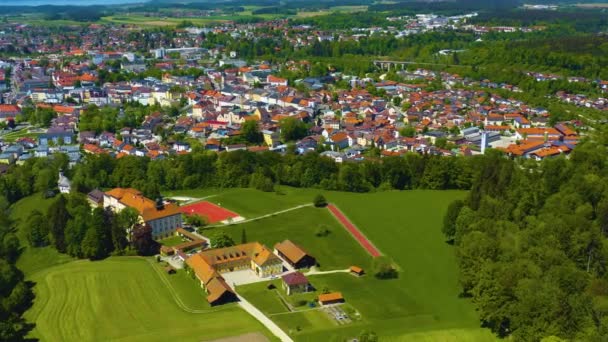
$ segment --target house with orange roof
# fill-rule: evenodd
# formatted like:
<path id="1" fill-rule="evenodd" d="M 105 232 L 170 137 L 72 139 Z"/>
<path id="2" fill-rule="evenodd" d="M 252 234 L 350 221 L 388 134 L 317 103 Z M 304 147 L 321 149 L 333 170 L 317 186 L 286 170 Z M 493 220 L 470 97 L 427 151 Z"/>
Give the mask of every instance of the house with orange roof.
<path id="1" fill-rule="evenodd" d="M 130 188 L 116 188 L 104 193 L 104 199 L 103 204 L 104 208 L 109 208 L 115 212 L 119 212 L 129 207 L 135 209 L 139 215 L 139 222 L 147 224 L 152 228 L 152 234 L 154 239 L 164 238 L 173 235 L 177 229 L 182 226 L 182 216 L 178 206 L 173 203 L 166 203 L 160 198 L 155 201 L 147 198 L 138 190 Z"/>
<path id="2" fill-rule="evenodd" d="M 261 278 L 266 278 L 277 275 L 283 272 L 283 263 L 281 259 L 265 246 L 257 242 L 253 242 L 222 248 L 218 248 L 201 251 L 187 259 L 186 263 L 199 281 L 202 288 L 207 292 L 207 301 L 213 306 L 235 301 L 236 297 L 233 291 L 223 278 L 221 274 L 243 270 L 250 270 Z"/>
<path id="3" fill-rule="evenodd" d="M 556 140 L 560 138 L 561 134 L 557 129 L 553 128 L 521 128 L 516 131 L 516 138 L 520 140 Z"/>
<path id="4" fill-rule="evenodd" d="M 272 86 L 287 86 L 288 82 L 287 79 L 282 78 L 271 75 L 268 75 L 267 78 L 266 82 Z"/>
<path id="5" fill-rule="evenodd" d="M 572 150 L 568 147 L 564 145 L 562 146 L 553 146 L 545 148 L 540 149 L 530 153 L 530 157 L 531 157 L 539 161 L 543 159 L 557 156 L 568 153 Z"/>

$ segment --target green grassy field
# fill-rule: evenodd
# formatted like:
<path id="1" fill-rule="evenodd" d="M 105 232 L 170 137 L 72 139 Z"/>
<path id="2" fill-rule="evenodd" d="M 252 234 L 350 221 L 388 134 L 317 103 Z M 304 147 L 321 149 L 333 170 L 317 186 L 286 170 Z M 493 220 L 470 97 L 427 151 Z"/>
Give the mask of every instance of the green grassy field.
<path id="1" fill-rule="evenodd" d="M 39 193 L 25 198 L 14 204 L 11 210 L 11 218 L 17 223 L 17 234 L 23 247 L 22 253 L 19 258 L 17 263 L 17 267 L 24 272 L 27 277 L 47 268 L 75 260 L 67 255 L 59 253 L 52 247 L 34 248 L 28 246 L 26 232 L 26 222 L 29 215 L 33 210 L 38 210 L 45 214 L 53 199 L 44 199 L 42 195 Z"/>
<path id="2" fill-rule="evenodd" d="M 367 269 L 371 264 L 371 258 L 349 234 L 325 208 L 321 209 L 312 207 L 307 207 L 297 210 L 251 222 L 223 227 L 204 230 L 202 235 L 211 236 L 219 231 L 225 231 L 235 242 L 240 243 L 242 230 L 245 229 L 247 241 L 258 241 L 272 248 L 276 243 L 289 239 L 299 245 L 316 258 L 321 270 L 346 269 L 354 264 Z M 322 229 L 328 229 L 329 235 L 320 237 L 315 235 Z M 345 252 L 336 252 L 337 249 Z"/>
<path id="3" fill-rule="evenodd" d="M 453 249 L 445 243 L 440 231 L 443 214 L 451 201 L 464 196 L 465 192 L 449 191 L 416 191 L 357 194 L 281 187 L 281 194 L 260 192 L 252 189 L 219 189 L 174 192 L 163 194 L 199 197 L 214 196 L 207 199 L 250 218 L 256 217 L 310 202 L 317 193 L 323 193 L 329 201 L 336 204 L 382 252 L 391 258 L 401 269 L 397 280 L 378 280 L 369 275 L 359 279 L 344 273 L 308 276 L 318 290 L 342 291 L 350 308 L 360 313 L 360 318 L 350 325 L 339 326 L 324 313 L 298 304 L 300 300 L 313 300 L 317 293 L 281 299 L 282 289 L 268 290 L 265 283 L 242 286 L 237 289 L 298 341 L 340 341 L 358 336 L 364 330 L 374 330 L 383 341 L 495 341 L 490 331 L 479 328 L 479 321 L 473 306 L 467 299 L 459 298 L 458 272 Z M 255 331 L 266 331 L 252 318 L 235 306 L 223 307 L 219 312 L 211 313 L 198 286 L 181 272 L 171 276 L 157 273 L 143 258 L 112 258 L 99 262 L 75 261 L 50 249 L 26 249 L 18 264 L 36 284 L 36 300 L 27 317 L 38 324 L 32 335 L 46 341 L 73 340 L 78 336 L 85 340 L 165 340 L 172 337 L 182 340 L 200 340 Z M 215 228 L 207 233 L 224 229 L 238 244 L 244 227 L 248 241 L 259 241 L 269 246 L 286 238 L 300 244 L 318 259 L 322 269 L 342 269 L 354 264 L 370 269 L 372 260 L 366 253 L 326 210 L 307 207 L 244 224 Z M 14 218 L 23 220 L 33 208 L 45 209 L 51 202 L 36 195 L 16 203 L 13 212 Z M 173 289 L 187 308 L 206 313 L 187 313 L 177 304 L 169 288 Z M 326 238 L 315 236 L 322 224 L 331 232 Z M 297 312 L 289 312 L 285 300 L 296 308 Z"/>
<path id="4" fill-rule="evenodd" d="M 393 259 L 400 269 L 399 279 L 379 280 L 371 276 L 356 278 L 346 274 L 317 275 L 309 277 L 313 285 L 318 289 L 326 288 L 343 293 L 348 303 L 361 314 L 361 320 L 347 326 L 339 326 L 330 320 L 321 312 L 309 311 L 281 314 L 288 311 L 275 294 L 273 298 L 264 285 L 248 285 L 238 289 L 262 310 L 272 315 L 273 320 L 300 341 L 316 341 L 321 339 L 340 340 L 356 337 L 362 330 L 372 330 L 379 334 L 382 340 L 405 341 L 427 340 L 456 341 L 491 341 L 495 339 L 489 331 L 479 328 L 479 321 L 473 306 L 468 300 L 459 298 L 460 288 L 457 280 L 458 272 L 452 248 L 445 243 L 440 231 L 443 214 L 451 201 L 464 196 L 464 192 L 448 191 L 410 191 L 361 194 L 330 192 L 324 193 L 329 201 L 335 203 L 366 235 L 381 251 Z M 334 246 L 322 248 L 337 258 L 346 257 L 353 251 L 352 247 L 343 247 L 338 242 Z M 275 227 L 279 222 L 266 224 L 261 219 L 256 227 L 262 236 L 276 234 Z M 311 214 L 297 220 L 310 221 Z M 297 219 L 285 217 L 286 223 Z M 280 220 L 281 214 L 273 219 Z"/>
<path id="5" fill-rule="evenodd" d="M 291 208 L 299 205 L 312 203 L 314 196 L 321 191 L 314 189 L 297 189 L 286 187 L 280 187 L 278 192 L 263 192 L 253 189 L 208 189 L 196 190 L 174 191 L 163 193 L 164 196 L 185 196 L 197 198 L 203 198 L 207 201 L 214 203 L 231 210 L 248 219 Z"/>
<path id="6" fill-rule="evenodd" d="M 162 245 L 170 247 L 175 246 L 181 244 L 186 241 L 181 237 L 179 236 L 173 236 L 160 240 L 158 240 L 158 243 L 162 244 Z"/>
<path id="7" fill-rule="evenodd" d="M 8 142 L 12 142 L 20 138 L 27 137 L 35 139 L 39 138 L 38 137 L 41 133 L 30 132 L 29 129 L 22 129 L 20 130 L 11 132 L 2 136 L 3 139 Z"/>
<path id="8" fill-rule="evenodd" d="M 106 341 L 110 340 L 133 341 L 166 341 L 170 339 L 181 341 L 197 341 L 237 335 L 257 331 L 268 334 L 262 325 L 234 304 L 212 309 L 208 307 L 197 284 L 182 273 L 167 275 L 158 272 L 158 267 L 141 258 L 121 257 L 95 262 L 77 261 L 51 268 L 34 276 L 36 297 L 35 305 L 26 313 L 26 317 L 37 324 L 31 335 L 43 341 Z M 159 277 L 169 279 L 170 288 Z M 177 305 L 174 295 L 183 303 L 181 307 Z"/>

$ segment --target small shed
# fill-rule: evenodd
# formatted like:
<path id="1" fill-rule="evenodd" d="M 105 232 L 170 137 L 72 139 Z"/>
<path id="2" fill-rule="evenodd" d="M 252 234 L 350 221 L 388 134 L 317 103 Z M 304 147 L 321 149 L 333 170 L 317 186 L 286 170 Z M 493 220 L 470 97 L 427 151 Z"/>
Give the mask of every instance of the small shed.
<path id="1" fill-rule="evenodd" d="M 323 294 L 319 295 L 319 296 L 318 300 L 320 305 L 329 305 L 333 304 L 344 303 L 344 298 L 340 292 L 333 292 L 331 293 Z"/>
<path id="2" fill-rule="evenodd" d="M 350 270 L 350 274 L 358 277 L 363 276 L 365 273 L 363 269 L 357 266 L 351 266 L 349 270 Z"/>

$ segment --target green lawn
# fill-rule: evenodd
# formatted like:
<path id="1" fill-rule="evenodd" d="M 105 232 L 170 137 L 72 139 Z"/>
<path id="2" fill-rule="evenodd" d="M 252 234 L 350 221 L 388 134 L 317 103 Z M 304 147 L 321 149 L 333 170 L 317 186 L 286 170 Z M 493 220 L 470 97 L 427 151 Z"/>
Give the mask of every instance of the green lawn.
<path id="1" fill-rule="evenodd" d="M 288 239 L 299 245 L 316 258 L 321 270 L 346 269 L 354 264 L 367 269 L 371 264 L 371 258 L 365 251 L 350 235 L 325 208 L 304 207 L 296 210 L 247 223 L 231 225 L 225 227 L 208 229 L 201 233 L 209 237 L 220 231 L 226 232 L 235 242 L 240 243 L 243 228 L 248 241 L 258 241 L 271 248 L 278 242 Z M 328 236 L 319 237 L 315 235 L 321 228 L 329 230 Z"/>
<path id="2" fill-rule="evenodd" d="M 375 331 L 383 341 L 494 341 L 494 337 L 488 330 L 479 328 L 479 320 L 472 304 L 459 296 L 458 272 L 453 248 L 445 243 L 440 229 L 444 212 L 452 200 L 464 197 L 465 192 L 449 191 L 413 191 L 358 194 L 281 187 L 281 195 L 248 189 L 219 189 L 174 192 L 170 194 L 197 197 L 215 196 L 207 199 L 250 218 L 312 202 L 314 195 L 321 192 L 347 215 L 383 253 L 390 257 L 400 268 L 399 279 L 379 281 L 370 275 L 360 278 L 343 273 L 310 276 L 311 283 L 320 291 L 325 288 L 343 293 L 349 307 L 361 314 L 361 319 L 347 326 L 339 326 L 319 310 L 310 310 L 305 306 L 296 307 L 297 312 L 291 314 L 278 295 L 283 289 L 268 290 L 265 283 L 242 286 L 237 289 L 298 341 L 341 341 L 355 337 L 365 330 Z M 32 335 L 46 341 L 73 340 L 165 340 L 172 337 L 178 340 L 200 340 L 255 331 L 266 331 L 252 318 L 234 306 L 223 307 L 217 313 L 211 313 L 197 285 L 183 271 L 171 276 L 158 272 L 143 258 L 112 258 L 99 262 L 75 261 L 50 249 L 26 249 L 18 264 L 30 279 L 37 283 L 35 290 L 37 295 L 34 306 L 28 313 L 28 318 L 38 324 Z M 354 264 L 370 270 L 371 258 L 325 209 L 307 207 L 244 224 L 215 228 L 204 233 L 210 235 L 215 231 L 224 230 L 239 244 L 243 227 L 249 241 L 259 241 L 271 247 L 277 242 L 287 238 L 301 245 L 317 258 L 324 270 L 345 268 Z M 36 195 L 16 203 L 12 216 L 23 220 L 33 208 L 44 210 L 51 202 Z M 187 313 L 179 308 L 162 278 L 181 295 L 177 297 L 186 307 L 206 313 Z M 315 236 L 322 224 L 331 232 L 326 238 Z M 284 299 L 295 305 L 299 299 L 312 299 L 315 294 Z"/>
<path id="3" fill-rule="evenodd" d="M 212 309 L 208 307 L 197 284 L 183 273 L 172 275 L 157 272 L 158 266 L 150 264 L 146 259 L 123 257 L 94 262 L 77 261 L 51 268 L 34 276 L 36 297 L 35 305 L 26 313 L 26 317 L 37 325 L 31 335 L 43 341 L 106 341 L 110 340 L 133 341 L 198 341 L 259 331 L 272 338 L 262 325 L 234 304 Z M 178 306 L 173 296 L 177 296 L 183 307 Z M 169 280 L 170 288 L 159 277 Z"/>
<path id="4" fill-rule="evenodd" d="M 392 280 L 379 280 L 370 275 L 358 279 L 347 274 L 334 274 L 310 276 L 311 283 L 318 289 L 328 288 L 333 291 L 341 291 L 350 305 L 361 314 L 361 320 L 346 326 L 324 323 L 320 312 L 310 311 L 282 314 L 276 313 L 288 311 L 266 297 L 272 293 L 263 286 L 258 284 L 239 287 L 240 291 L 270 316 L 298 341 L 341 340 L 356 337 L 362 330 L 372 330 L 379 334 L 382 340 L 403 341 L 429 340 L 452 341 L 494 340 L 493 335 L 487 330 L 482 329 L 473 306 L 468 300 L 459 298 L 458 272 L 453 249 L 445 243 L 440 229 L 444 212 L 451 201 L 464 196 L 465 192 L 449 191 L 395 191 L 366 194 L 355 194 L 332 192 L 324 193 L 328 200 L 336 204 L 365 234 L 382 252 L 394 260 L 400 268 L 399 278 Z M 258 221 L 256 228 L 270 232 L 270 236 L 276 234 L 276 226 L 289 225 L 294 220 L 306 222 L 319 215 L 308 214 L 301 217 L 285 217 L 281 224 L 281 215 L 272 218 L 277 222 Z M 338 259 L 351 255 L 354 248 L 343 245 L 341 241 L 319 248 Z M 253 229 L 247 229 L 247 233 L 250 237 Z"/>
<path id="5" fill-rule="evenodd" d="M 185 196 L 199 198 L 205 198 L 205 200 L 222 206 L 233 211 L 246 218 L 252 218 L 304 204 L 312 203 L 314 196 L 321 191 L 313 189 L 297 189 L 286 187 L 280 187 L 278 192 L 263 192 L 253 189 L 218 189 L 210 190 L 208 189 L 196 190 L 174 191 L 163 193 L 164 196 Z"/>
<path id="6" fill-rule="evenodd" d="M 59 253 L 52 247 L 34 248 L 28 246 L 26 232 L 26 222 L 29 215 L 33 210 L 37 210 L 45 214 L 53 199 L 46 199 L 39 193 L 38 193 L 20 200 L 11 207 L 11 218 L 16 221 L 17 227 L 17 235 L 20 239 L 23 250 L 17 262 L 17 267 L 28 277 L 33 274 L 52 266 L 65 263 L 74 260 L 74 259 L 67 255 Z"/>
<path id="7" fill-rule="evenodd" d="M 173 236 L 160 240 L 158 240 L 158 243 L 170 247 L 178 245 L 184 243 L 186 240 L 179 236 Z"/>

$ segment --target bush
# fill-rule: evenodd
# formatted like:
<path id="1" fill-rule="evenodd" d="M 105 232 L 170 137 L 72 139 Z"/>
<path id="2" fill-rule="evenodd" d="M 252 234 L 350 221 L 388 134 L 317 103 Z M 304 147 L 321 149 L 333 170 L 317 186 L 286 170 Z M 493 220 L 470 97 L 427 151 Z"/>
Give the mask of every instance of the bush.
<path id="1" fill-rule="evenodd" d="M 316 196 L 315 197 L 313 201 L 314 206 L 319 208 L 320 207 L 324 207 L 328 205 L 327 201 L 323 195 L 320 194 Z"/>
<path id="2" fill-rule="evenodd" d="M 315 236 L 320 237 L 324 237 L 328 236 L 331 232 L 326 225 L 321 225 L 315 234 Z"/>
<path id="3" fill-rule="evenodd" d="M 392 262 L 389 258 L 381 256 L 374 259 L 373 268 L 374 276 L 379 279 L 393 279 L 398 277 L 398 273 Z"/>
<path id="4" fill-rule="evenodd" d="M 196 227 L 202 227 L 206 226 L 208 222 L 207 218 L 197 214 L 193 214 L 195 215 L 185 215 L 185 220 L 184 220 L 186 224 Z"/>

